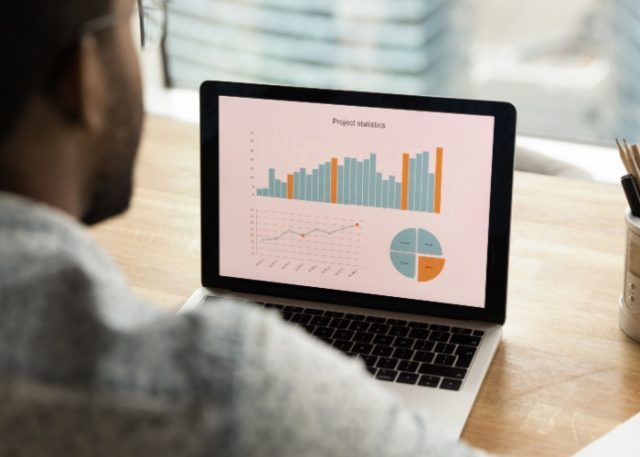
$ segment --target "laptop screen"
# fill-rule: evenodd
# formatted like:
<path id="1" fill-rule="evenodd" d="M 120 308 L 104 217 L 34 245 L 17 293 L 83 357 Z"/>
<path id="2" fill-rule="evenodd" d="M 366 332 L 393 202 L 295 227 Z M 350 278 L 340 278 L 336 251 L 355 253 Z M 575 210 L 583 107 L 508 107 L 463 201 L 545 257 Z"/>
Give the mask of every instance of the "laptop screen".
<path id="1" fill-rule="evenodd" d="M 486 298 L 495 116 L 489 115 L 388 108 L 220 95 L 218 101 L 219 275 L 226 277 L 479 308 L 484 307 Z"/>

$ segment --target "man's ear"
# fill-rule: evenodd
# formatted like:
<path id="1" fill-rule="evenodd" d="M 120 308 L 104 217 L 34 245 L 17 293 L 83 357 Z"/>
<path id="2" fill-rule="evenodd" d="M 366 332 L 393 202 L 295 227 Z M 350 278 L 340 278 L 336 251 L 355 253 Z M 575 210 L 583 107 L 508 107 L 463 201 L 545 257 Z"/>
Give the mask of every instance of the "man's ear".
<path id="1" fill-rule="evenodd" d="M 79 127 L 94 131 L 102 130 L 106 121 L 106 112 L 107 94 L 106 77 L 97 39 L 93 34 L 85 34 L 69 47 L 59 62 L 49 87 L 49 95 L 58 112 L 69 122 L 75 124 Z"/>

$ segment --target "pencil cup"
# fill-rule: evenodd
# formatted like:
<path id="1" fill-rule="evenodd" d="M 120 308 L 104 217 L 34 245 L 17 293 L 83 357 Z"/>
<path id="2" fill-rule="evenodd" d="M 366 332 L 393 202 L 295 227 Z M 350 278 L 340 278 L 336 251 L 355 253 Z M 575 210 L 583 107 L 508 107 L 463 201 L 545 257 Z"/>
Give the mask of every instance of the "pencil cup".
<path id="1" fill-rule="evenodd" d="M 633 216 L 629 209 L 625 213 L 625 217 L 627 229 L 625 263 L 624 283 L 623 294 L 620 299 L 619 312 L 619 325 L 622 331 L 631 338 L 640 342 L 640 218 Z"/>

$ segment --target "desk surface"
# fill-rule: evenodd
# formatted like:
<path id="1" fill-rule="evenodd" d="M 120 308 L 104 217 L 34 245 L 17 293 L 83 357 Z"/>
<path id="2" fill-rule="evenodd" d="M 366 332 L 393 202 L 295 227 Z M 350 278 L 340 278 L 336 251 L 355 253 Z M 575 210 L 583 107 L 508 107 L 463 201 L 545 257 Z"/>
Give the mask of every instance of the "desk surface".
<path id="1" fill-rule="evenodd" d="M 502 342 L 463 433 L 463 438 L 472 444 L 504 455 L 569 455 L 588 444 L 640 410 L 640 346 L 623 335 L 617 327 L 617 300 L 622 287 L 624 240 L 624 196 L 619 186 L 570 180 L 516 172 L 515 183 L 507 322 Z M 132 208 L 126 215 L 98 227 L 94 232 L 100 243 L 115 257 L 137 293 L 167 310 L 176 310 L 199 285 L 199 142 L 197 126 L 157 118 L 148 120 L 137 171 L 137 186 Z"/>

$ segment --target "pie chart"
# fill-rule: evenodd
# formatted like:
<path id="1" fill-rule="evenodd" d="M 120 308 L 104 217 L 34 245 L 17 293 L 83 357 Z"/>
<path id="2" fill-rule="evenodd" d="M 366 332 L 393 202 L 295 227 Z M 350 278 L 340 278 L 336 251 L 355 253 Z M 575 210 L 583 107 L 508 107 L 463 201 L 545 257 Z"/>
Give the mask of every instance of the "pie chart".
<path id="1" fill-rule="evenodd" d="M 390 249 L 390 258 L 396 270 L 402 275 L 420 282 L 427 282 L 436 278 L 443 270 L 445 263 L 440 243 L 434 235 L 425 229 L 417 228 L 408 228 L 400 232 L 393 238 Z"/>

